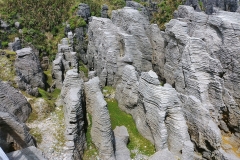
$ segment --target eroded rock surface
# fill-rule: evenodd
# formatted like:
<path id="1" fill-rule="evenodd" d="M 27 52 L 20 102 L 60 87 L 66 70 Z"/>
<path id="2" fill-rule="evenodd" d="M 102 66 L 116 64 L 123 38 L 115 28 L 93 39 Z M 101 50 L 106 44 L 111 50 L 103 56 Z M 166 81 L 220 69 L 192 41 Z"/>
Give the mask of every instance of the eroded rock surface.
<path id="1" fill-rule="evenodd" d="M 29 146 L 35 146 L 34 141 L 32 137 L 29 132 L 29 128 L 25 125 L 25 123 L 29 116 L 32 110 L 31 106 L 30 105 L 25 98 L 19 91 L 12 87 L 8 84 L 4 82 L 0 81 L 0 102 L 1 100 L 0 107 L 0 147 L 6 152 L 10 152 L 14 150 L 15 149 L 21 149 L 25 148 Z"/>
<path id="2" fill-rule="evenodd" d="M 129 135 L 126 127 L 124 126 L 118 126 L 114 129 L 115 145 L 115 150 L 116 160 L 131 160 L 130 153 L 129 148 L 128 150 L 127 146 L 129 139 Z"/>
<path id="3" fill-rule="evenodd" d="M 83 82 L 80 78 L 79 74 L 78 74 L 76 69 L 72 69 L 72 70 L 67 71 L 66 75 L 61 92 L 61 96 L 63 107 L 64 105 L 64 113 L 66 128 L 65 134 L 66 138 L 66 145 L 68 149 L 68 158 L 70 159 L 72 158 L 77 160 L 78 159 L 82 159 L 84 150 L 86 148 L 85 125 L 85 107 L 83 91 Z"/>
<path id="4" fill-rule="evenodd" d="M 44 88 L 45 86 L 45 80 L 42 68 L 39 60 L 38 57 L 33 49 L 29 47 L 30 48 L 24 48 L 16 51 L 17 57 L 15 63 L 15 65 L 17 77 L 16 83 L 17 82 L 19 88 L 23 90 L 26 90 L 27 93 L 31 95 L 36 96 L 38 95 L 38 91 L 37 87 Z"/>
<path id="5" fill-rule="evenodd" d="M 121 108 L 131 114 L 132 114 L 135 121 L 138 129 L 141 134 L 146 138 L 150 140 L 154 144 L 157 151 L 165 149 L 169 149 L 171 153 L 180 158 L 182 156 L 180 152 L 184 153 L 184 151 L 189 154 L 190 153 L 193 157 L 193 144 L 188 148 L 183 146 L 186 142 L 191 143 L 190 138 L 188 132 L 188 128 L 185 121 L 181 107 L 181 102 L 177 95 L 177 91 L 168 84 L 165 84 L 164 87 L 160 86 L 160 81 L 159 83 L 158 76 L 152 71 L 146 72 L 142 72 L 141 76 L 139 79 L 133 66 L 128 65 L 124 69 L 124 73 L 122 77 L 122 83 L 117 86 L 116 94 L 116 98 L 118 101 Z"/>
<path id="6" fill-rule="evenodd" d="M 240 45 L 239 36 L 240 32 L 239 27 L 240 17 L 239 13 L 235 13 L 220 11 L 213 15 L 207 15 L 202 12 L 195 12 L 192 7 L 184 6 L 179 6 L 176 19 L 171 20 L 166 26 L 165 32 L 163 35 L 165 39 L 165 60 L 163 78 L 170 84 L 175 87 L 183 104 L 182 108 L 187 122 L 192 141 L 196 144 L 197 150 L 203 152 L 203 157 L 208 159 L 224 157 L 221 147 L 224 143 L 222 139 L 224 132 L 229 133 L 239 133 L 239 120 L 240 116 L 239 99 L 239 86 L 240 81 L 239 76 L 239 61 Z M 233 151 L 235 155 L 239 154 Z"/>
<path id="7" fill-rule="evenodd" d="M 109 112 L 107 106 L 107 104 L 101 91 L 100 85 L 100 81 L 98 77 L 94 77 L 84 84 L 85 85 L 86 103 L 88 112 L 92 115 L 92 123 L 91 134 L 92 140 L 95 145 L 98 149 L 99 151 L 99 155 L 101 159 L 111 160 L 115 160 L 114 147 L 114 137 L 113 132 L 111 128 L 111 124 Z"/>
<path id="8" fill-rule="evenodd" d="M 153 49 L 151 45 L 150 39 L 148 37 L 149 33 L 148 30 L 150 26 L 148 19 L 137 10 L 129 7 L 125 7 L 125 8 L 112 12 L 112 22 L 110 19 L 93 17 L 91 22 L 89 24 L 89 28 L 88 33 L 89 41 L 87 54 L 88 62 L 88 66 L 90 70 L 95 70 L 100 79 L 102 85 L 112 85 L 114 86 L 119 83 L 122 75 L 122 71 L 124 66 L 128 64 L 135 66 L 138 72 L 145 71 L 149 71 L 152 67 L 152 55 Z"/>

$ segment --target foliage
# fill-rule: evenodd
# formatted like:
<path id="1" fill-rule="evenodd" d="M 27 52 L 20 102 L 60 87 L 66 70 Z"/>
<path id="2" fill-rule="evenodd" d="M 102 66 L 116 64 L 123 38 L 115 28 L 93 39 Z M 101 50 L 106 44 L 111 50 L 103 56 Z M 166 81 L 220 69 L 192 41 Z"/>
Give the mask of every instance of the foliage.
<path id="1" fill-rule="evenodd" d="M 10 81 L 13 85 L 14 87 L 15 85 L 15 70 L 14 63 L 16 55 L 16 53 L 8 50 L 0 50 L 0 52 L 5 52 L 5 55 L 0 56 L 0 79 L 4 81 Z"/>
<path id="2" fill-rule="evenodd" d="M 92 118 L 90 114 L 87 114 L 88 118 L 88 124 L 89 122 L 86 133 L 87 148 L 84 152 L 83 160 L 88 160 L 97 155 L 98 153 L 97 149 L 92 141 L 91 134 L 90 135 L 91 131 L 92 123 Z"/>
<path id="3" fill-rule="evenodd" d="M 79 65 L 80 63 L 79 67 L 79 71 L 82 71 L 84 73 L 85 77 L 88 77 L 88 68 L 83 64 L 84 63 L 80 61 Z"/>
<path id="4" fill-rule="evenodd" d="M 162 31 L 163 29 L 164 31 L 165 27 L 164 24 L 170 21 L 173 17 L 173 13 L 177 8 L 181 3 L 182 5 L 182 0 L 162 0 L 158 5 L 158 9 L 159 11 L 155 13 L 154 12 L 153 18 L 151 22 L 154 23 L 158 24 L 158 25 Z"/>
<path id="5" fill-rule="evenodd" d="M 33 128 L 30 130 L 30 134 L 34 137 L 37 142 L 37 144 L 40 144 L 42 141 L 42 135 L 39 128 Z"/>
<path id="6" fill-rule="evenodd" d="M 135 123 L 131 115 L 128 114 L 121 110 L 118 106 L 118 102 L 114 99 L 106 99 L 110 116 L 111 121 L 112 129 L 115 129 L 116 126 L 124 126 L 127 128 L 129 135 L 130 142 L 129 142 L 127 147 L 131 150 L 132 150 L 136 149 L 143 154 L 149 156 L 155 153 L 155 149 L 153 144 L 142 136 L 138 131 L 136 127 Z M 104 94 L 114 93 L 115 91 L 113 87 L 107 86 L 102 89 L 105 91 Z M 133 159 L 135 155 L 132 152 L 131 156 Z"/>

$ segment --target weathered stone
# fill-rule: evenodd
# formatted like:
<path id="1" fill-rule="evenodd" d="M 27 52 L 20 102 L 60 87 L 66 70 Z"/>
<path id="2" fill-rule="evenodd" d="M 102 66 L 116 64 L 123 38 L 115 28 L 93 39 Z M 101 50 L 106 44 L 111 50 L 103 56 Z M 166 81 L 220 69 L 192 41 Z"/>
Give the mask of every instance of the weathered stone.
<path id="1" fill-rule="evenodd" d="M 119 83 L 122 73 L 123 67 L 128 64 L 135 66 L 138 72 L 144 71 L 148 71 L 153 68 L 151 63 L 153 50 L 149 39 L 147 36 L 150 25 L 146 17 L 141 14 L 138 10 L 135 10 L 129 7 L 126 7 L 122 9 L 112 12 L 112 21 L 105 18 L 101 18 L 93 17 L 91 22 L 89 24 L 89 28 L 88 32 L 89 40 L 87 55 L 88 62 L 88 66 L 90 70 L 95 70 L 100 79 L 102 85 L 112 85 L 114 86 Z"/>
<path id="2" fill-rule="evenodd" d="M 18 50 L 16 51 L 17 57 L 15 63 L 16 72 L 17 76 L 17 81 L 16 79 L 19 88 L 23 90 L 25 90 L 30 94 L 36 96 L 38 95 L 38 92 L 37 87 L 45 88 L 45 80 L 44 76 L 39 59 L 35 53 L 32 48 L 24 48 L 20 50 Z"/>
<path id="3" fill-rule="evenodd" d="M 29 146 L 34 145 L 34 141 L 32 137 L 29 132 L 29 128 L 25 125 L 25 123 L 29 116 L 32 110 L 30 105 L 25 98 L 19 91 L 12 87 L 8 84 L 4 82 L 0 81 L 0 102 L 1 100 L 0 107 L 0 147 L 6 152 L 10 152 L 13 150 L 13 146 L 16 149 L 20 149 L 25 148 Z"/>
<path id="4" fill-rule="evenodd" d="M 175 158 L 173 154 L 167 149 L 165 149 L 157 152 L 148 159 L 150 160 L 174 160 Z"/>
<path id="5" fill-rule="evenodd" d="M 129 149 L 127 148 L 127 144 L 129 140 L 129 135 L 126 127 L 124 126 L 119 126 L 121 127 L 116 126 L 115 130 L 114 128 L 115 145 L 115 150 L 116 160 L 131 160 L 130 153 Z"/>
<path id="6" fill-rule="evenodd" d="M 44 155 L 40 150 L 33 146 L 20 150 L 9 153 L 7 155 L 10 160 L 31 160 L 29 159 L 34 160 L 47 160 Z"/>
<path id="7" fill-rule="evenodd" d="M 21 42 L 19 38 L 17 37 L 15 37 L 15 41 L 13 42 L 11 46 L 13 51 L 16 51 L 22 49 Z"/>
<path id="8" fill-rule="evenodd" d="M 101 17 L 104 18 L 108 18 L 108 6 L 104 4 L 102 7 L 101 13 Z"/>
<path id="9" fill-rule="evenodd" d="M 185 143 L 187 142 L 191 143 L 190 138 L 188 133 L 188 129 L 181 108 L 181 103 L 178 98 L 176 90 L 166 83 L 163 88 L 160 84 L 158 77 L 153 71 L 146 72 L 142 72 L 140 79 L 138 81 L 137 73 L 133 66 L 128 65 L 124 68 L 123 72 L 122 81 L 117 87 L 116 94 L 116 99 L 118 100 L 120 108 L 124 110 L 132 115 L 136 123 L 137 128 L 142 135 L 153 143 L 154 143 L 157 151 L 168 148 L 175 156 L 181 157 L 180 151 L 184 150 L 189 156 L 193 156 L 193 145 L 187 145 L 191 147 L 185 147 Z"/>
<path id="10" fill-rule="evenodd" d="M 79 74 L 78 74 L 76 69 L 71 70 L 67 71 L 66 75 L 61 92 L 61 96 L 62 104 L 64 107 L 64 113 L 66 128 L 65 134 L 67 139 L 66 146 L 68 147 L 67 154 L 69 159 L 73 158 L 74 160 L 82 159 L 84 151 L 86 148 L 85 125 L 85 107 L 83 91 L 83 82 L 80 78 Z"/>
<path id="11" fill-rule="evenodd" d="M 86 21 L 88 20 L 88 19 L 91 15 L 90 8 L 87 4 L 81 3 L 80 2 L 78 9 L 80 10 L 77 11 L 77 15 L 81 17 Z"/>
<path id="12" fill-rule="evenodd" d="M 86 100 L 87 110 L 92 116 L 92 123 L 91 134 L 92 140 L 95 145 L 98 149 L 99 151 L 99 155 L 101 159 L 115 160 L 114 149 L 114 137 L 113 132 L 111 128 L 111 125 L 109 113 L 107 108 L 107 104 L 104 98 L 100 88 L 100 81 L 98 77 L 95 77 L 84 84 L 85 88 Z"/>

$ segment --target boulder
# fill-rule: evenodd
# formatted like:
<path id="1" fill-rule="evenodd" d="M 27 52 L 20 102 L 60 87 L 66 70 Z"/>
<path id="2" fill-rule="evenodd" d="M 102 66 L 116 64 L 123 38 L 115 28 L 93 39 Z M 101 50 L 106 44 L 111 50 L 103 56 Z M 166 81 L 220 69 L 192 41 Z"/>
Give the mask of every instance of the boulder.
<path id="1" fill-rule="evenodd" d="M 101 159 L 115 160 L 114 149 L 114 136 L 113 132 L 111 128 L 111 124 L 110 117 L 106 102 L 100 88 L 100 81 L 98 77 L 94 77 L 84 84 L 85 88 L 86 100 L 86 104 L 88 113 L 90 113 L 92 117 L 92 123 L 91 134 L 92 140 L 99 152 L 99 155 Z"/>
<path id="2" fill-rule="evenodd" d="M 16 51 L 22 49 L 21 42 L 19 38 L 17 37 L 15 37 L 15 41 L 11 44 L 13 45 L 11 46 L 13 51 Z"/>
<path id="3" fill-rule="evenodd" d="M 174 160 L 175 158 L 173 154 L 167 149 L 165 149 L 157 152 L 148 159 L 150 160 Z"/>
<path id="4" fill-rule="evenodd" d="M 17 56 L 15 61 L 15 65 L 17 77 L 16 83 L 17 82 L 19 88 L 23 90 L 24 90 L 28 91 L 26 92 L 34 96 L 38 96 L 38 91 L 37 87 L 44 88 L 45 88 L 45 79 L 38 56 L 35 53 L 32 48 L 24 48 L 20 50 L 17 50 L 16 52 Z"/>

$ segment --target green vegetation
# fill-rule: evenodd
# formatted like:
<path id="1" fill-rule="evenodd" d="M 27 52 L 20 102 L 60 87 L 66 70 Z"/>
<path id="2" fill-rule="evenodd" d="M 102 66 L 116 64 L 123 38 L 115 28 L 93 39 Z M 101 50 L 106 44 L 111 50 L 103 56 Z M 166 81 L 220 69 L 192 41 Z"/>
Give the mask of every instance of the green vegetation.
<path id="1" fill-rule="evenodd" d="M 40 144 L 42 141 L 42 135 L 39 129 L 40 128 L 33 128 L 30 130 L 30 134 L 34 137 L 37 142 L 37 144 Z"/>
<path id="2" fill-rule="evenodd" d="M 54 134 L 55 137 L 58 142 L 57 143 L 55 146 L 54 150 L 58 151 L 59 149 L 60 148 L 64 146 L 66 141 L 65 134 L 64 134 L 66 127 L 65 128 L 64 117 L 64 113 L 63 106 L 61 106 L 55 110 L 55 113 L 57 117 L 58 125 L 58 126 L 56 134 Z"/>
<path id="3" fill-rule="evenodd" d="M 153 15 L 153 18 L 151 22 L 154 23 L 158 24 L 158 25 L 162 31 L 163 29 L 164 31 L 165 27 L 164 24 L 170 21 L 173 17 L 173 13 L 177 8 L 179 5 L 183 3 L 182 0 L 161 0 L 158 5 L 158 9 L 159 11 Z"/>
<path id="4" fill-rule="evenodd" d="M 86 78 L 87 76 L 88 78 L 88 68 L 83 64 L 84 63 L 80 61 L 79 66 L 79 71 L 85 72 L 84 73 Z"/>
<path id="5" fill-rule="evenodd" d="M 8 50 L 0 50 L 0 53 L 5 53 L 5 55 L 0 55 L 0 79 L 4 81 L 10 81 L 13 85 L 14 87 L 16 84 L 14 79 L 15 77 L 15 71 L 14 62 L 16 57 L 16 53 Z"/>
<path id="6" fill-rule="evenodd" d="M 112 129 L 115 129 L 116 126 L 124 126 L 127 128 L 130 138 L 129 136 L 130 141 L 128 144 L 128 148 L 131 150 L 137 149 L 138 150 L 143 154 L 149 156 L 155 153 L 155 149 L 153 144 L 142 136 L 138 131 L 136 127 L 135 123 L 131 115 L 128 114 L 121 110 L 118 106 L 118 102 L 114 99 L 106 99 L 107 105 L 108 103 L 108 108 L 110 116 L 112 127 Z M 106 94 L 113 93 L 114 91 L 113 87 L 107 86 L 102 90 L 107 90 L 107 91 L 103 93 Z M 132 158 L 135 156 L 132 152 L 131 156 Z"/>
<path id="7" fill-rule="evenodd" d="M 92 118 L 90 114 L 87 114 L 88 118 L 88 123 L 89 123 L 87 128 L 86 137 L 87 144 L 87 148 L 84 152 L 83 160 L 88 160 L 97 155 L 98 154 L 98 150 L 97 149 L 93 143 L 91 137 L 91 133 L 90 135 L 91 131 L 92 123 Z"/>

